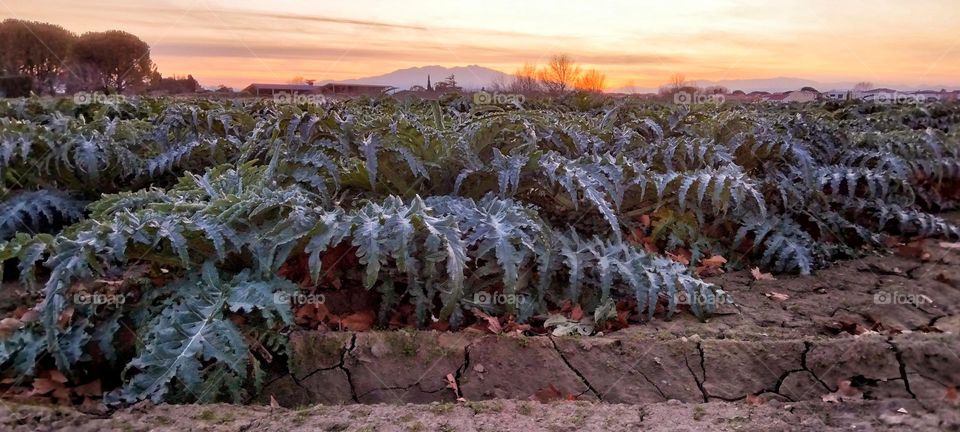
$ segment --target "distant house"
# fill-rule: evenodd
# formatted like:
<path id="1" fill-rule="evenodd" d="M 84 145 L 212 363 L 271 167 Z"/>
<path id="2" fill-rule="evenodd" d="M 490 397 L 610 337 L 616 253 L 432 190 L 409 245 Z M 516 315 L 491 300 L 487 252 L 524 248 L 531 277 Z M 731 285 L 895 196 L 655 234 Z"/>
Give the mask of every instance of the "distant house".
<path id="1" fill-rule="evenodd" d="M 826 92 L 822 93 L 823 97 L 827 99 L 835 100 L 840 101 L 844 101 L 848 100 L 852 98 L 852 92 L 848 90 L 831 90 Z"/>
<path id="2" fill-rule="evenodd" d="M 334 96 L 340 95 L 345 96 L 356 96 L 360 95 L 369 96 L 376 96 L 385 94 L 395 89 L 395 87 L 383 85 L 349 84 L 330 83 L 319 87 L 320 89 L 320 94 Z"/>
<path id="3" fill-rule="evenodd" d="M 254 83 L 245 88 L 243 91 L 254 96 L 272 96 L 278 94 L 315 94 L 331 96 L 376 96 L 384 94 L 393 89 L 395 87 L 380 85 L 350 84 L 338 83 L 329 83 L 324 85 L 302 84 L 268 84 Z"/>
<path id="4" fill-rule="evenodd" d="M 943 90 L 939 91 L 925 90 L 921 90 L 912 93 L 918 100 L 924 102 L 928 102 L 945 101 L 949 99 L 950 93 Z"/>

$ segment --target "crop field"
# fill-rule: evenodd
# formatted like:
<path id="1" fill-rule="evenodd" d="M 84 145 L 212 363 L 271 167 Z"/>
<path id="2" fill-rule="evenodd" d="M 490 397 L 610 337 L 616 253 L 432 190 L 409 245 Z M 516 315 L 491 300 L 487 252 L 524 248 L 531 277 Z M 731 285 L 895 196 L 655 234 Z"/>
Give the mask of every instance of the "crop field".
<path id="1" fill-rule="evenodd" d="M 527 101 L 523 107 L 476 105 L 468 97 L 449 97 L 436 101 L 361 98 L 317 104 L 282 104 L 258 99 L 144 98 L 82 105 L 54 98 L 0 99 L 0 255 L 3 285 L 0 301 L 0 361 L 4 388 L 48 386 L 43 394 L 59 400 L 101 400 L 105 403 L 246 401 L 258 395 L 269 372 L 286 368 L 290 332 L 299 329 L 358 332 L 373 329 L 424 329 L 456 332 L 485 322 L 521 333 L 588 336 L 688 315 L 707 320 L 719 305 L 737 305 L 738 298 L 704 278 L 747 268 L 759 279 L 787 274 L 811 275 L 839 260 L 883 253 L 895 245 L 926 237 L 956 242 L 960 229 L 939 215 L 957 208 L 960 197 L 960 104 L 890 104 L 854 103 L 671 105 L 581 94 Z"/>

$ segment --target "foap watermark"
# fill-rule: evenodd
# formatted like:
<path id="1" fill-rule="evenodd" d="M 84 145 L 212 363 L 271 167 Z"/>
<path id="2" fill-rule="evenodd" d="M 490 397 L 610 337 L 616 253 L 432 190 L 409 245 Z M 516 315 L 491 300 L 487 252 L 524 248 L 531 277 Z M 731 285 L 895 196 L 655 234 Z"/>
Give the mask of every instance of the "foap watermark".
<path id="1" fill-rule="evenodd" d="M 280 104 L 303 105 L 305 104 L 310 105 L 320 105 L 325 103 L 329 100 L 325 96 L 318 94 L 292 93 L 283 92 L 273 94 L 273 99 L 275 103 Z"/>
<path id="2" fill-rule="evenodd" d="M 98 92 L 78 92 L 73 95 L 73 100 L 76 105 L 103 104 L 118 104 L 126 102 L 127 100 L 126 96 L 119 94 L 106 94 Z"/>
<path id="3" fill-rule="evenodd" d="M 732 303 L 732 300 L 726 292 L 716 292 L 709 296 L 705 293 L 701 292 L 696 292 L 692 295 L 685 291 L 679 291 L 674 294 L 673 299 L 676 305 L 707 304 L 711 302 L 711 301 L 718 305 L 728 303 Z"/>
<path id="4" fill-rule="evenodd" d="M 526 294 L 489 293 L 484 291 L 480 291 L 474 294 L 474 303 L 480 305 L 517 305 L 526 303 L 530 300 Z"/>
<path id="5" fill-rule="evenodd" d="M 473 100 L 475 105 L 514 105 L 521 106 L 525 101 L 525 96 L 521 94 L 515 94 L 499 93 L 497 92 L 491 93 L 484 91 L 480 91 L 473 94 Z"/>
<path id="6" fill-rule="evenodd" d="M 326 303 L 324 294 L 312 293 L 296 293 L 278 292 L 273 295 L 274 304 L 310 305 L 317 305 Z"/>
<path id="7" fill-rule="evenodd" d="M 890 304 L 897 305 L 908 304 L 918 307 L 924 304 L 932 304 L 933 300 L 929 296 L 922 294 L 881 291 L 874 294 L 874 304 Z"/>
<path id="8" fill-rule="evenodd" d="M 120 305 L 124 304 L 126 300 L 126 296 L 122 294 L 87 293 L 76 293 L 73 298 L 74 304 L 83 305 Z"/>
<path id="9" fill-rule="evenodd" d="M 871 100 L 876 104 L 889 105 L 901 105 L 914 104 L 921 105 L 925 102 L 925 98 L 920 95 L 896 92 L 881 92 L 874 95 Z"/>
<path id="10" fill-rule="evenodd" d="M 725 99 L 723 94 L 692 93 L 683 91 L 680 91 L 674 94 L 674 103 L 678 105 L 690 105 L 711 104 L 718 105 L 724 103 Z"/>

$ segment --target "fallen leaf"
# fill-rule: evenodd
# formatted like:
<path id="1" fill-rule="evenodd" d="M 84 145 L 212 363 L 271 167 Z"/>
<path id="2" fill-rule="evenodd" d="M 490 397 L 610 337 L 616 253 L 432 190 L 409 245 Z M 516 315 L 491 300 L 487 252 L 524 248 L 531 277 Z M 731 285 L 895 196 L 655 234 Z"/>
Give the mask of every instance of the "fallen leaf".
<path id="1" fill-rule="evenodd" d="M 897 255 L 909 258 L 917 258 L 923 261 L 929 260 L 931 255 L 923 247 L 922 243 L 918 242 L 913 242 L 899 246 L 896 251 Z"/>
<path id="2" fill-rule="evenodd" d="M 776 280 L 774 276 L 770 273 L 764 273 L 760 271 L 759 267 L 755 267 L 751 270 L 751 274 L 754 279 L 758 281 L 765 280 Z"/>
<path id="3" fill-rule="evenodd" d="M 77 395 L 81 396 L 94 397 L 98 397 L 102 396 L 102 390 L 101 383 L 99 379 L 98 379 L 85 384 L 71 388 Z"/>
<path id="4" fill-rule="evenodd" d="M 542 403 L 546 403 L 561 400 L 567 400 L 566 395 L 558 389 L 551 383 L 549 386 L 536 391 L 529 399 L 538 401 Z"/>
<path id="5" fill-rule="evenodd" d="M 747 395 L 745 401 L 750 405 L 755 406 L 759 406 L 765 404 L 765 400 L 759 396 L 753 395 Z"/>
<path id="6" fill-rule="evenodd" d="M 281 407 L 280 405 L 273 395 L 271 393 L 270 398 L 270 403 L 271 409 L 277 409 Z"/>
<path id="7" fill-rule="evenodd" d="M 66 376 L 59 371 L 57 370 L 50 370 L 49 373 L 49 378 L 55 382 L 62 384 L 67 382 L 68 380 Z"/>
<path id="8" fill-rule="evenodd" d="M 36 378 L 33 382 L 33 393 L 36 394 L 42 395 L 50 393 L 58 388 L 62 387 L 62 384 L 57 383 L 51 379 L 43 378 Z"/>
<path id="9" fill-rule="evenodd" d="M 499 334 L 503 331 L 498 318 L 490 316 L 479 309 L 474 308 L 473 313 L 478 317 L 484 320 L 487 324 L 486 329 L 494 334 Z"/>
<path id="10" fill-rule="evenodd" d="M 696 275 L 703 277 L 717 276 L 725 273 L 722 267 L 727 261 L 725 258 L 719 255 L 715 255 L 700 261 L 701 265 L 696 268 Z"/>
<path id="11" fill-rule="evenodd" d="M 456 381 L 455 377 L 452 373 L 448 373 L 445 377 L 447 384 L 446 388 L 449 388 L 453 390 L 458 401 L 465 400 L 460 393 L 459 387 Z"/>
<path id="12" fill-rule="evenodd" d="M 679 248 L 672 253 L 668 252 L 666 255 L 670 258 L 679 263 L 685 266 L 689 266 L 692 255 L 689 251 L 683 248 Z"/>
<path id="13" fill-rule="evenodd" d="M 60 314 L 58 320 L 58 326 L 62 329 L 66 329 L 69 325 L 72 320 L 73 314 L 74 314 L 74 310 L 73 306 L 67 306 Z"/>
<path id="14" fill-rule="evenodd" d="M 895 411 L 902 414 L 908 414 L 909 412 L 904 408 L 902 407 L 898 409 Z"/>
<path id="15" fill-rule="evenodd" d="M 371 311 L 362 311 L 342 317 L 339 321 L 340 325 L 350 331 L 366 331 L 371 328 L 375 320 L 375 314 Z"/>
<path id="16" fill-rule="evenodd" d="M 950 386 L 945 390 L 944 400 L 956 404 L 959 398 L 958 393 L 956 386 Z"/>
<path id="17" fill-rule="evenodd" d="M 710 267 L 720 267 L 728 261 L 725 258 L 719 255 L 714 255 L 701 261 L 702 265 Z"/>
<path id="18" fill-rule="evenodd" d="M 570 318 L 575 321 L 580 321 L 583 317 L 583 310 L 580 304 L 575 304 L 571 312 Z"/>
<path id="19" fill-rule="evenodd" d="M 14 334 L 18 329 L 22 328 L 23 322 L 15 318 L 8 318 L 10 317 L 0 320 L 0 338 L 8 338 Z"/>
<path id="20" fill-rule="evenodd" d="M 790 296 L 786 294 L 775 292 L 771 292 L 763 294 L 767 297 L 775 301 L 779 301 L 780 302 L 785 301 L 790 298 Z"/>

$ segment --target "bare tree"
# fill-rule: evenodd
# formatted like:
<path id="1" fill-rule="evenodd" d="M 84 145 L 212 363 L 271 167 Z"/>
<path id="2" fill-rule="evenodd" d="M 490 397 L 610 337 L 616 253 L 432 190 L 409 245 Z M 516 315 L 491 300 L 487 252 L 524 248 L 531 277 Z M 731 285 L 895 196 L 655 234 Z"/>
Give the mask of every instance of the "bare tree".
<path id="1" fill-rule="evenodd" d="M 526 94 L 539 92 L 542 89 L 538 77 L 538 70 L 536 65 L 532 64 L 524 64 L 524 66 L 517 70 L 514 74 L 513 81 L 508 89 L 514 93 Z"/>
<path id="2" fill-rule="evenodd" d="M 669 84 L 670 88 L 674 93 L 689 85 L 684 75 L 680 73 L 675 73 L 670 76 L 669 80 Z"/>
<path id="3" fill-rule="evenodd" d="M 578 80 L 576 84 L 576 88 L 583 91 L 599 93 L 603 92 L 605 88 L 605 82 L 606 78 L 604 74 L 595 69 L 590 69 L 583 74 Z"/>
<path id="4" fill-rule="evenodd" d="M 306 83 L 306 80 L 301 76 L 295 76 L 289 80 L 287 84 L 301 85 Z"/>
<path id="5" fill-rule="evenodd" d="M 565 54 L 553 55 L 547 66 L 540 71 L 538 75 L 541 83 L 548 92 L 555 93 L 563 93 L 574 86 L 581 74 L 580 68 L 571 57 Z"/>
<path id="6" fill-rule="evenodd" d="M 865 91 L 873 89 L 874 87 L 873 83 L 865 81 L 864 81 L 857 83 L 853 88 L 853 90 L 858 91 Z"/>

